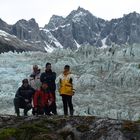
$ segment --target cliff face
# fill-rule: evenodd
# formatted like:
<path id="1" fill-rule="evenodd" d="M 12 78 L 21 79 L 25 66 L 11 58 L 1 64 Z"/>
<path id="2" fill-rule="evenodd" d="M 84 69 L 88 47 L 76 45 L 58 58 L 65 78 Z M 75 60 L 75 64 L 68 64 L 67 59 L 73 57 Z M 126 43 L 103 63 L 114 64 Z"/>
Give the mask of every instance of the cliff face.
<path id="1" fill-rule="evenodd" d="M 0 119 L 0 140 L 140 140 L 140 123 L 138 120 L 137 122 L 125 121 L 116 120 L 105 118 L 97 118 L 92 116 L 84 117 L 76 116 L 72 117 L 56 116 L 43 116 L 29 117 L 23 118 L 25 117 L 18 118 L 14 116 L 1 116 Z"/>

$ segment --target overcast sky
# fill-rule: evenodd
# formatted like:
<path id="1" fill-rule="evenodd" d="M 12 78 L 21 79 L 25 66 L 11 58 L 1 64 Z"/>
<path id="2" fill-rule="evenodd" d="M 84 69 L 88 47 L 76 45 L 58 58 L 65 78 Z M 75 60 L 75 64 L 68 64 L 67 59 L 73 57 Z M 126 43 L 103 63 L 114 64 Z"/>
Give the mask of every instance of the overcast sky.
<path id="1" fill-rule="evenodd" d="M 76 10 L 79 6 L 85 9 L 90 11 L 93 15 L 107 20 L 114 18 L 122 17 L 124 15 L 122 14 L 127 14 L 134 11 L 140 13 L 140 0 L 0 0 L 0 18 L 9 24 L 13 24 L 17 22 L 18 20 L 23 19 L 28 20 L 32 18 L 35 18 L 40 27 L 44 27 L 44 25 L 48 23 L 51 16 L 55 14 L 56 15 L 62 16 L 66 17 L 72 10 Z"/>

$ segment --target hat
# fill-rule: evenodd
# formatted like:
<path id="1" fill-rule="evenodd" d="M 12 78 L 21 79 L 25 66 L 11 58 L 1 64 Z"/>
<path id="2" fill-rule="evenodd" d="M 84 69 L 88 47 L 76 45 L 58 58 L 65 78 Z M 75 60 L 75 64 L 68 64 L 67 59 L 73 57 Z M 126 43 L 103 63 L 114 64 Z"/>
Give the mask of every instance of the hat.
<path id="1" fill-rule="evenodd" d="M 28 83 L 28 79 L 23 79 L 22 81 L 23 85 L 24 83 Z"/>
<path id="2" fill-rule="evenodd" d="M 46 68 L 48 65 L 51 65 L 51 63 L 47 62 L 46 64 Z"/>
<path id="3" fill-rule="evenodd" d="M 38 65 L 33 65 L 33 68 L 38 68 Z"/>
<path id="4" fill-rule="evenodd" d="M 65 65 L 64 68 L 65 69 L 70 69 L 70 66 L 69 65 Z"/>

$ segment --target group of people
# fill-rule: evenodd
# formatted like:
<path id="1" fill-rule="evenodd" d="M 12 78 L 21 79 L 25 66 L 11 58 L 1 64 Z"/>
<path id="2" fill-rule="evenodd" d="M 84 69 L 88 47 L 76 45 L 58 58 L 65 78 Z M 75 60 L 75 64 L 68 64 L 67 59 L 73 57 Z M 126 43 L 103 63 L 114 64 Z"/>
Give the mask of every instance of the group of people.
<path id="1" fill-rule="evenodd" d="M 27 116 L 28 111 L 32 109 L 32 114 L 35 115 L 41 115 L 45 114 L 46 115 L 50 115 L 52 114 L 57 115 L 56 97 L 55 93 L 56 89 L 56 73 L 52 71 L 51 67 L 51 63 L 46 63 L 46 67 L 45 72 L 41 73 L 41 71 L 38 67 L 38 65 L 34 65 L 33 68 L 33 72 L 29 77 L 28 79 L 24 79 L 23 78 L 21 87 L 19 87 L 15 95 L 14 101 L 15 113 L 18 115 L 16 116 L 20 116 L 20 108 L 24 109 L 24 116 Z M 73 82 L 74 78 L 74 76 L 70 71 L 70 66 L 65 64 L 63 73 L 58 76 L 57 80 L 59 84 L 58 89 L 61 97 L 62 95 L 62 99 L 63 105 L 64 115 L 68 115 L 68 109 L 69 107 L 69 112 L 72 117 L 74 111 L 72 101 L 72 96 L 74 95 L 75 91 Z"/>

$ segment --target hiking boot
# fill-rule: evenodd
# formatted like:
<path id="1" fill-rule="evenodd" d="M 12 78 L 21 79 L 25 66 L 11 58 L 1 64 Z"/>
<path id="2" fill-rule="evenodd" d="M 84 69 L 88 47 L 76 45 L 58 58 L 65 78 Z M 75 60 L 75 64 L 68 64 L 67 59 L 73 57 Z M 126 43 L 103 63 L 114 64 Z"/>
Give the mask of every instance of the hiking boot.
<path id="1" fill-rule="evenodd" d="M 17 117 L 20 117 L 20 115 L 21 114 L 17 113 Z"/>
<path id="2" fill-rule="evenodd" d="M 71 110 L 70 112 L 70 116 L 73 116 L 74 110 Z"/>
<path id="3" fill-rule="evenodd" d="M 25 111 L 24 109 L 24 116 L 28 116 L 27 113 L 26 109 Z"/>

